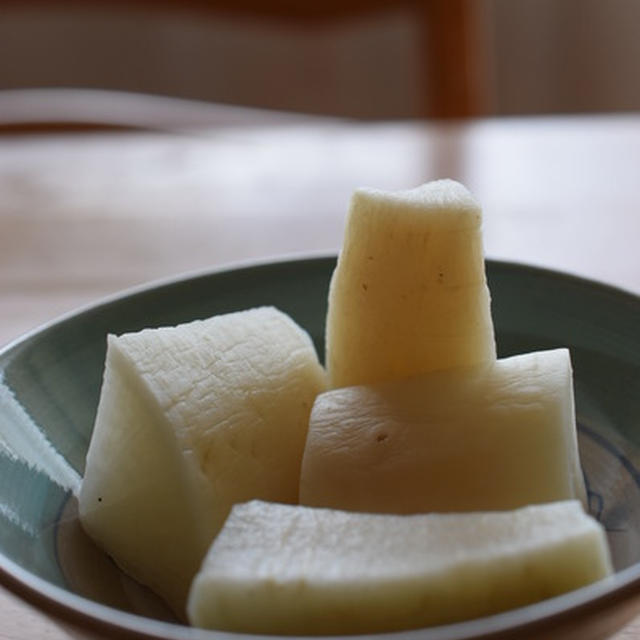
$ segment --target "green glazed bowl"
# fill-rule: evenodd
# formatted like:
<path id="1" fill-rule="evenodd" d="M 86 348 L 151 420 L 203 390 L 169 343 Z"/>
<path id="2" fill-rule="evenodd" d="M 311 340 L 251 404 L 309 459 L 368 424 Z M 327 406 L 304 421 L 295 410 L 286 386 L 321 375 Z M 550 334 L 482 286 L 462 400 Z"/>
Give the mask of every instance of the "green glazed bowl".
<path id="1" fill-rule="evenodd" d="M 212 640 L 234 635 L 186 628 L 176 622 L 153 595 L 122 574 L 109 559 L 90 542 L 78 524 L 72 490 L 81 477 L 99 395 L 106 346 L 105 335 L 173 324 L 261 305 L 273 305 L 292 316 L 311 336 L 322 355 L 328 284 L 336 259 L 328 257 L 243 266 L 171 281 L 130 292 L 64 318 L 11 343 L 0 352 L 0 582 L 66 624 L 110 637 Z M 500 356 L 559 346 L 570 347 L 574 369 L 580 453 L 588 487 L 590 511 L 606 526 L 616 571 L 612 578 L 559 597 L 494 616 L 451 625 L 378 636 L 391 640 L 430 640 L 526 638 L 594 639 L 607 637 L 640 611 L 640 312 L 640 298 L 613 288 L 569 276 L 526 266 L 488 261 L 487 268 Z"/>

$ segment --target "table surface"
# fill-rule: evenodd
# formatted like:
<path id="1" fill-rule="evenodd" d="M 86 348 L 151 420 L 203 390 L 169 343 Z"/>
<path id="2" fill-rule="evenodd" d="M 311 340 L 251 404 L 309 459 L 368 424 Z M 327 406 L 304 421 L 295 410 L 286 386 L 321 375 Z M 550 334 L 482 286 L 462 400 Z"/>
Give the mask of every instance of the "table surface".
<path id="1" fill-rule="evenodd" d="M 483 205 L 486 255 L 493 258 L 524 262 L 578 274 L 640 293 L 640 260 L 636 247 L 640 232 L 640 115 L 491 119 L 453 123 L 395 122 L 361 123 L 175 102 L 103 94 L 85 95 L 80 107 L 90 105 L 90 118 L 73 108 L 79 104 L 62 93 L 48 103 L 38 100 L 35 112 L 23 107 L 17 99 L 0 102 L 0 344 L 74 309 L 135 285 L 234 262 L 313 253 L 336 253 L 341 243 L 344 217 L 353 188 L 366 185 L 389 189 L 408 188 L 438 177 L 453 177 L 467 185 Z M 83 639 L 82 633 L 72 633 L 0 587 L 0 640 L 52 639 L 57 640 Z M 20 132 L 2 125 L 47 120 L 83 120 L 134 126 L 100 131 L 28 128 Z M 616 640 L 640 638 L 640 618 L 616 635 Z"/>

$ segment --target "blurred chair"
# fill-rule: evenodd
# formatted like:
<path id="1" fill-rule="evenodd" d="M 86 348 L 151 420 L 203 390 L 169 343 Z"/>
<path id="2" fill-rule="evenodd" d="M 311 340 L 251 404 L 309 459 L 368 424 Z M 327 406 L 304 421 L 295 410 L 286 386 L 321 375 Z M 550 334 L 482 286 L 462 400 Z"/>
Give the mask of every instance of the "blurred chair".
<path id="1" fill-rule="evenodd" d="M 487 51 L 483 38 L 482 4 L 469 0 L 407 0 L 391 3 L 380 0 L 326 0 L 322 2 L 300 2 L 296 0 L 127 0 L 4 0 L 0 8 L 0 88 L 51 87 L 69 86 L 124 90 L 217 102 L 234 102 L 249 106 L 370 119 L 393 117 L 462 118 L 487 114 L 490 91 Z M 341 78 L 342 87 L 352 84 L 355 92 L 365 87 L 348 106 L 336 104 L 331 87 L 321 84 L 330 76 L 345 73 L 336 57 L 326 64 L 331 68 L 320 78 L 304 71 L 287 85 L 287 78 L 276 81 L 277 69 L 251 75 L 252 61 L 230 56 L 221 61 L 211 54 L 206 42 L 213 43 L 217 21 L 238 21 L 238 32 L 248 24 L 259 25 L 262 30 L 285 28 L 288 34 L 298 33 L 298 44 L 337 25 L 356 34 L 363 21 L 378 20 L 383 28 L 386 18 L 404 11 L 414 34 L 409 92 L 403 102 L 385 106 L 384 86 L 393 86 L 393 76 L 407 71 L 391 65 L 379 70 L 376 65 L 394 52 L 389 50 L 377 51 L 368 68 L 366 58 L 362 64 L 372 82 L 381 85 L 375 97 L 368 96 L 365 83 L 358 84 L 357 67 L 350 67 L 353 78 Z M 261 55 L 256 49 L 253 54 L 254 67 L 259 67 Z M 285 57 L 296 58 L 295 45 Z M 147 51 L 156 42 L 157 50 L 152 56 Z M 390 47 L 388 38 L 380 46 Z M 395 42 L 403 44 L 401 35 Z"/>

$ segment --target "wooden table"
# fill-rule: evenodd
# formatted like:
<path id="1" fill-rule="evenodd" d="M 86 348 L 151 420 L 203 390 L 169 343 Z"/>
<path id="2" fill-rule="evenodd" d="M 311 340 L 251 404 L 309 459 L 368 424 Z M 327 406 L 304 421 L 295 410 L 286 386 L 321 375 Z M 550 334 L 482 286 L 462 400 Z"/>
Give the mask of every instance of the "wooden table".
<path id="1" fill-rule="evenodd" d="M 121 124 L 149 125 L 152 130 L 59 131 L 0 134 L 0 345 L 53 318 L 128 287 L 157 279 L 234 262 L 294 254 L 335 252 L 340 245 L 344 216 L 353 187 L 366 185 L 392 189 L 410 187 L 438 177 L 452 177 L 464 182 L 484 205 L 486 254 L 490 257 L 532 263 L 598 279 L 640 293 L 640 259 L 636 247 L 640 233 L 640 115 L 485 120 L 451 124 L 411 122 L 357 123 L 217 107 L 121 98 L 93 94 L 94 122 L 110 116 Z M 0 588 L 0 640 L 80 639 Z M 9 110 L 0 98 L 0 123 L 43 118 L 15 108 Z M 56 119 L 82 120 L 64 100 L 69 96 L 61 96 Z M 640 638 L 640 618 L 614 638 Z"/>

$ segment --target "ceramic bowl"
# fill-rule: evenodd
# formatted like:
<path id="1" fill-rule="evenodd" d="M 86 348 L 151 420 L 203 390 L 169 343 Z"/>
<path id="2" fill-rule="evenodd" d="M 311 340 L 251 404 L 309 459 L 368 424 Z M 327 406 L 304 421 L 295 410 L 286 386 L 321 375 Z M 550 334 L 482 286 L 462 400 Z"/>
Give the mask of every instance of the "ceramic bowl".
<path id="1" fill-rule="evenodd" d="M 78 524 L 70 487 L 82 474 L 101 384 L 106 334 L 172 324 L 265 304 L 273 305 L 292 316 L 312 337 L 320 355 L 322 351 L 328 284 L 336 259 L 329 257 L 245 266 L 202 274 L 135 290 L 61 319 L 8 345 L 0 354 L 0 582 L 66 624 L 111 637 L 138 637 L 182 639 L 220 639 L 228 634 L 189 629 L 177 623 L 154 596 L 119 572 L 111 561 L 89 541 Z M 515 264 L 488 261 L 487 266 L 499 352 L 501 356 L 557 346 L 570 347 L 574 370 L 580 453 L 588 487 L 590 511 L 606 526 L 616 571 L 612 579 L 527 607 L 476 620 L 434 628 L 380 635 L 384 638 L 433 640 L 519 638 L 604 638 L 630 620 L 640 608 L 640 299 L 619 290 L 562 274 Z"/>

